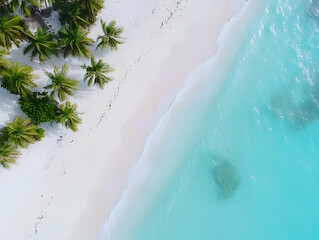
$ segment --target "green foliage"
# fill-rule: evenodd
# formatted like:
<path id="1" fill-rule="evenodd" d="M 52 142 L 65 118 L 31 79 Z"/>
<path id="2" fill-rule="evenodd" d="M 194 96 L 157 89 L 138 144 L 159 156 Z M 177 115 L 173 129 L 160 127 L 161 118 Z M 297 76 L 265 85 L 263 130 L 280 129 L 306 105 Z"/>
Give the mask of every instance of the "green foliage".
<path id="1" fill-rule="evenodd" d="M 45 132 L 43 128 L 38 128 L 37 126 L 32 124 L 30 119 L 26 119 L 24 120 L 20 117 L 16 117 L 12 123 L 7 123 L 5 128 L 0 129 L 0 163 L 3 167 L 8 168 L 10 167 L 10 164 L 14 164 L 16 162 L 16 158 L 20 155 L 20 151 L 16 148 L 21 147 L 26 148 L 30 143 L 34 143 L 35 141 L 39 141 L 45 136 Z"/>
<path id="2" fill-rule="evenodd" d="M 48 89 L 52 89 L 51 95 L 52 97 L 57 93 L 59 99 L 62 101 L 66 100 L 68 94 L 69 95 L 73 95 L 73 91 L 76 91 L 78 87 L 78 81 L 73 79 L 67 78 L 68 66 L 65 64 L 60 72 L 59 71 L 58 67 L 54 66 L 53 67 L 53 73 L 48 72 L 46 73 L 51 80 L 53 82 L 52 83 L 44 88 Z"/>
<path id="3" fill-rule="evenodd" d="M 99 12 L 103 7 L 104 3 L 104 0 L 78 0 L 79 3 L 80 1 L 81 7 L 82 7 L 84 16 L 88 16 L 88 21 L 92 24 L 96 21 L 96 17 Z"/>
<path id="4" fill-rule="evenodd" d="M 16 16 L 3 16 L 5 17 L 0 17 L 0 46 L 10 49 L 12 47 L 12 43 L 19 47 L 19 43 L 25 38 L 24 31 L 25 33 L 25 28 L 24 23 L 21 18 L 22 17 Z"/>
<path id="5" fill-rule="evenodd" d="M 77 131 L 77 125 L 81 123 L 81 119 L 78 116 L 79 113 L 76 111 L 77 107 L 77 105 L 76 104 L 72 104 L 68 101 L 64 104 L 66 105 L 60 105 L 60 111 L 58 116 L 57 117 L 57 121 L 62 124 L 66 127 L 72 129 L 74 132 Z"/>
<path id="6" fill-rule="evenodd" d="M 75 2 L 77 1 L 71 2 L 63 0 L 61 1 L 55 1 L 54 6 L 59 9 L 61 23 L 65 25 L 80 26 L 84 28 L 88 27 L 92 24 L 89 19 L 87 15 L 83 14 L 83 10 L 80 2 Z"/>
<path id="7" fill-rule="evenodd" d="M 17 149 L 15 145 L 9 142 L 3 142 L 5 143 L 0 143 L 0 163 L 3 167 L 8 168 L 11 166 L 8 164 L 13 164 L 16 162 L 16 158 L 20 155 L 20 153 Z"/>
<path id="8" fill-rule="evenodd" d="M 5 16 L 11 13 L 12 12 L 11 9 L 9 0 L 0 0 L 0 18 Z"/>
<path id="9" fill-rule="evenodd" d="M 97 46 L 97 48 L 103 49 L 108 46 L 112 49 L 110 50 L 116 50 L 118 49 L 118 45 L 124 43 L 121 41 L 122 37 L 120 36 L 123 32 L 123 29 L 119 27 L 116 27 L 116 21 L 112 21 L 107 25 L 102 19 L 101 21 L 102 29 L 104 33 L 104 35 L 98 37 L 97 39 L 99 42 Z"/>
<path id="10" fill-rule="evenodd" d="M 29 43 L 24 50 L 24 54 L 31 52 L 31 59 L 32 59 L 36 56 L 38 56 L 40 62 L 42 62 L 48 59 L 53 54 L 57 56 L 58 56 L 57 44 L 55 35 L 46 31 L 41 27 L 38 27 L 37 31 L 35 34 L 29 33 L 27 35 L 28 41 Z"/>
<path id="11" fill-rule="evenodd" d="M 82 68 L 85 69 L 86 69 L 86 73 L 84 77 L 84 81 L 88 80 L 88 86 L 89 86 L 97 84 L 101 89 L 103 89 L 105 84 L 113 79 L 105 75 L 106 74 L 115 70 L 109 66 L 111 65 L 109 65 L 100 60 L 97 63 L 93 55 L 91 58 L 91 66 L 89 66 L 83 65 Z"/>
<path id="12" fill-rule="evenodd" d="M 99 11 L 103 8 L 104 2 L 104 0 L 82 0 L 78 2 L 82 3 L 81 4 L 83 10 L 84 9 L 86 10 L 88 14 L 93 15 L 97 15 Z"/>
<path id="13" fill-rule="evenodd" d="M 0 47 L 0 71 L 6 69 L 10 66 L 10 61 L 7 60 L 3 58 L 4 56 L 9 54 L 9 53 L 4 47 Z"/>
<path id="14" fill-rule="evenodd" d="M 40 141 L 45 135 L 45 130 L 37 126 L 42 123 L 55 121 L 76 132 L 77 127 L 81 122 L 76 104 L 72 104 L 68 101 L 64 104 L 59 105 L 53 97 L 56 93 L 60 101 L 65 101 L 68 95 L 72 95 L 78 88 L 78 81 L 67 77 L 68 66 L 64 65 L 60 71 L 55 65 L 52 73 L 46 72 L 52 83 L 44 88 L 52 90 L 50 95 L 46 92 L 31 92 L 31 88 L 35 87 L 33 69 L 27 65 L 20 66 L 18 62 L 10 62 L 4 58 L 14 43 L 18 48 L 20 43 L 27 39 L 28 43 L 24 49 L 23 54 L 31 53 L 31 59 L 36 58 L 43 62 L 49 59 L 52 54 L 58 56 L 58 48 L 62 51 L 65 57 L 70 56 L 91 58 L 91 65 L 81 67 L 86 70 L 84 81 L 88 80 L 88 85 L 98 85 L 102 90 L 106 83 L 113 79 L 106 75 L 114 70 L 101 60 L 95 61 L 88 48 L 95 42 L 88 35 L 88 28 L 95 23 L 97 15 L 103 7 L 104 0 L 0 0 L 0 84 L 13 94 L 20 95 L 19 104 L 22 110 L 28 117 L 27 119 L 17 117 L 0 130 L 0 164 L 7 168 L 13 163 L 20 154 L 18 147 L 26 148 L 30 144 Z M 20 16 L 12 16 L 15 11 L 19 9 L 27 17 L 31 15 L 31 8 L 37 7 L 44 2 L 47 8 L 51 4 L 60 13 L 60 17 L 63 27 L 59 32 L 59 42 L 54 34 L 40 27 L 33 34 L 28 30 Z M 116 50 L 118 45 L 122 43 L 121 36 L 123 29 L 115 26 L 117 22 L 113 21 L 107 25 L 101 20 L 104 35 L 98 37 L 99 43 L 97 47 L 102 49 L 106 47 Z"/>
<path id="15" fill-rule="evenodd" d="M 36 0 L 12 0 L 10 4 L 11 7 L 11 11 L 14 12 L 19 8 L 24 15 L 28 17 L 31 15 L 30 6 L 39 7 L 39 2 Z"/>
<path id="16" fill-rule="evenodd" d="M 59 31 L 60 39 L 59 44 L 62 49 L 64 53 L 64 57 L 66 57 L 71 54 L 73 56 L 85 57 L 89 58 L 90 56 L 90 52 L 88 48 L 88 46 L 90 46 L 95 42 L 91 39 L 86 37 L 89 33 L 90 32 L 86 31 L 81 27 L 80 26 L 72 27 L 70 25 L 66 25 L 63 29 Z"/>
<path id="17" fill-rule="evenodd" d="M 9 68 L 2 71 L 1 72 L 1 86 L 5 88 L 13 94 L 19 95 L 23 97 L 25 97 L 31 93 L 30 87 L 31 88 L 38 86 L 34 82 L 33 84 L 33 79 L 37 77 L 36 76 L 32 74 L 33 70 L 30 66 L 25 66 L 27 65 L 20 66 L 18 62 L 14 62 L 13 64 L 12 62 Z"/>
<path id="18" fill-rule="evenodd" d="M 37 131 L 38 127 L 35 125 L 31 123 L 31 119 L 23 119 L 19 116 L 14 119 L 14 121 L 10 123 L 6 123 L 6 127 L 5 127 L 1 130 L 2 134 L 6 137 L 7 141 L 8 142 L 14 144 L 18 147 L 19 146 L 25 148 L 31 143 L 34 143 L 38 138 L 39 140 L 39 134 Z"/>
<path id="19" fill-rule="evenodd" d="M 75 0 L 71 1 L 63 0 L 55 0 L 53 4 L 54 8 L 59 10 L 62 24 L 67 24 L 73 26 L 80 26 L 84 28 L 91 26 L 96 21 L 96 17 L 99 11 L 103 8 L 104 0 Z"/>
<path id="20" fill-rule="evenodd" d="M 33 92 L 33 93 L 23 98 L 22 96 L 19 100 L 19 104 L 23 112 L 31 119 L 34 124 L 38 125 L 41 123 L 46 122 L 50 122 L 55 121 L 59 110 L 58 105 L 59 104 L 46 93 L 48 92 Z"/>
<path id="21" fill-rule="evenodd" d="M 36 141 L 41 141 L 43 137 L 44 139 L 45 135 L 45 130 L 41 128 L 39 128 L 36 130 L 38 135 L 36 137 Z"/>

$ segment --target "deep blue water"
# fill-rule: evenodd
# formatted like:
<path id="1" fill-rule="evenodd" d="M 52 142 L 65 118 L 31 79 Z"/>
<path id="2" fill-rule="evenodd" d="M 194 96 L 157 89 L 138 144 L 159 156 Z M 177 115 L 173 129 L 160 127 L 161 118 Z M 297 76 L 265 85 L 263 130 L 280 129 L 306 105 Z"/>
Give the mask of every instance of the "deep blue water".
<path id="1" fill-rule="evenodd" d="M 151 160 L 156 162 L 155 169 L 142 192 L 130 206 L 130 213 L 117 222 L 117 230 L 110 235 L 111 240 L 267 240 L 298 240 L 302 239 L 313 240 L 319 239 L 319 52 L 319 2 L 307 0 L 265 0 L 260 13 L 249 25 L 241 43 L 240 51 L 233 57 L 235 61 L 224 76 L 223 84 L 217 95 L 213 91 L 213 79 L 206 81 L 207 86 L 203 92 L 176 109 L 173 121 L 168 124 L 170 134 L 156 148 Z M 175 163 L 171 174 L 164 175 L 171 163 Z M 145 199 L 149 199 L 148 204 L 144 204 Z M 163 182 L 158 185 L 159 178 Z"/>

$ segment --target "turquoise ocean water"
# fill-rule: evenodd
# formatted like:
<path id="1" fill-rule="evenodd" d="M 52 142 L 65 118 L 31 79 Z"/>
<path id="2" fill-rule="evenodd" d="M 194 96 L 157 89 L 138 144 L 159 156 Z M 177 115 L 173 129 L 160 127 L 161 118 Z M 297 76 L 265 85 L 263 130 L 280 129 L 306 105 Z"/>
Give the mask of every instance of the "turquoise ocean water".
<path id="1" fill-rule="evenodd" d="M 248 25 L 232 64 L 227 70 L 227 74 L 219 75 L 222 84 L 217 94 L 214 90 L 214 79 L 208 79 L 199 94 L 179 105 L 165 128 L 169 134 L 163 135 L 164 139 L 148 147 L 157 149 L 147 156 L 154 162 L 153 169 L 141 192 L 135 195 L 127 206 L 124 214 L 116 220 L 115 226 L 109 234 L 109 240 L 273 240 L 319 240 L 319 47 L 319 1 L 301 0 L 264 0 L 260 11 Z"/>

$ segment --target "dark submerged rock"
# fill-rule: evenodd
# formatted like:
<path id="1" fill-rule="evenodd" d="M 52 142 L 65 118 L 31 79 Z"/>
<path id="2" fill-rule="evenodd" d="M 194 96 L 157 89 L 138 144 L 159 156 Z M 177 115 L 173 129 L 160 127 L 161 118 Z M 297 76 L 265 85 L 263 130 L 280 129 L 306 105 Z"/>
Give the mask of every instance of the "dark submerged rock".
<path id="1" fill-rule="evenodd" d="M 213 171 L 214 176 L 214 180 L 216 184 L 218 187 L 218 194 L 221 199 L 226 199 L 230 197 L 235 191 L 238 187 L 240 183 L 240 177 L 237 170 L 236 169 L 229 161 L 225 160 L 222 161 L 216 165 Z"/>
<path id="2" fill-rule="evenodd" d="M 312 0 L 309 8 L 309 15 L 316 18 L 319 18 L 319 1 L 317 0 Z"/>
<path id="3" fill-rule="evenodd" d="M 269 108 L 277 117 L 283 120 L 286 120 L 291 123 L 291 126 L 295 129 L 301 129 L 305 127 L 310 123 L 319 120 L 319 84 L 317 83 L 310 86 L 310 88 L 305 91 L 306 95 L 304 99 L 299 103 L 294 100 L 294 96 L 290 93 L 281 94 L 272 98 L 270 103 Z"/>

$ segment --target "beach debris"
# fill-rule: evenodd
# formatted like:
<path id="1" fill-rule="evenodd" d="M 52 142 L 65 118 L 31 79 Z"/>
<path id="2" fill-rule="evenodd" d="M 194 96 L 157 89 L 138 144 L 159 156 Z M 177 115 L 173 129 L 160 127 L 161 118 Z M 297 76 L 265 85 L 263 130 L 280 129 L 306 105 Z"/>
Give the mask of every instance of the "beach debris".
<path id="1" fill-rule="evenodd" d="M 233 194 L 238 187 L 240 183 L 240 177 L 237 170 L 236 169 L 228 160 L 222 159 L 223 160 L 219 160 L 216 164 L 213 171 L 214 179 L 215 182 L 218 188 L 218 194 L 221 199 L 226 199 L 233 195 Z"/>

